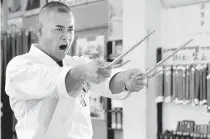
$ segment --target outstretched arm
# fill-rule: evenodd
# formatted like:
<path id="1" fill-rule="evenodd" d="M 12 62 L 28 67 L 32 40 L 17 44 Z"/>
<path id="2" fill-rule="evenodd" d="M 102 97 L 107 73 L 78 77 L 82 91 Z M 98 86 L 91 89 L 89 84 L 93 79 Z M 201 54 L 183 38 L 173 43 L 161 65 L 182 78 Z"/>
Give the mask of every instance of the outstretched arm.
<path id="1" fill-rule="evenodd" d="M 100 93 L 100 95 L 111 98 L 118 99 L 123 99 L 130 95 L 133 92 L 138 92 L 142 89 L 143 89 L 146 84 L 146 80 L 144 79 L 139 78 L 142 73 L 137 69 L 122 70 L 118 69 L 113 69 L 113 73 L 111 77 L 106 81 L 97 85 L 91 84 L 90 91 L 96 93 Z"/>

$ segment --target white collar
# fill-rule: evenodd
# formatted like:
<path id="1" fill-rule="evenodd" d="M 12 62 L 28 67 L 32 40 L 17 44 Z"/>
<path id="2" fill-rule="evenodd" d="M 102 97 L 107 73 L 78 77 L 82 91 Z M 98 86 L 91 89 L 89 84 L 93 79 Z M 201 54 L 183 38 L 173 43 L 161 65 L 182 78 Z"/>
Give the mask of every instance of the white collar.
<path id="1" fill-rule="evenodd" d="M 37 47 L 39 45 L 37 44 L 32 44 L 30 49 L 29 54 L 33 56 L 33 57 L 37 57 L 39 59 L 44 63 L 48 65 L 57 65 L 57 66 L 59 65 L 55 62 L 57 61 L 55 61 L 49 56 Z"/>

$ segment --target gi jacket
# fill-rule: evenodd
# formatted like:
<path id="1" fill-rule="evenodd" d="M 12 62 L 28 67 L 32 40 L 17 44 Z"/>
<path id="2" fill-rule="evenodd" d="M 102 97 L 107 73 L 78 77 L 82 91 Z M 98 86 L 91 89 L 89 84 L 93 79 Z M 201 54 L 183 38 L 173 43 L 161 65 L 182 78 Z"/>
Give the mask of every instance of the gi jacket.
<path id="1" fill-rule="evenodd" d="M 7 67 L 6 74 L 6 92 L 10 99 L 10 104 L 17 120 L 16 129 L 18 139 L 92 139 L 92 128 L 90 114 L 88 89 L 86 83 L 84 83 L 75 91 L 81 91 L 81 95 L 77 98 L 73 98 L 69 96 L 65 86 L 65 76 L 72 67 L 89 62 L 89 59 L 82 57 L 74 57 L 66 56 L 63 61 L 63 67 L 61 67 L 52 59 L 33 44 L 28 54 L 17 56 L 10 61 Z M 111 77 L 101 84 L 91 84 L 91 92 L 99 93 L 103 91 L 101 95 L 105 96 L 118 98 L 123 96 L 127 92 L 117 95 L 113 95 L 109 88 L 109 82 L 114 75 L 120 71 L 118 70 L 114 70 Z"/>

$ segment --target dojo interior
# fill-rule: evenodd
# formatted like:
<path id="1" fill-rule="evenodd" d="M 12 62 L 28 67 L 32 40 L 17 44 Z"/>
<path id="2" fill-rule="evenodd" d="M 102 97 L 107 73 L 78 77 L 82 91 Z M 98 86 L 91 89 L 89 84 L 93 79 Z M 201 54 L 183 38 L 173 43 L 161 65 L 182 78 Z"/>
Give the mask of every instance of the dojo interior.
<path id="1" fill-rule="evenodd" d="M 160 61 L 172 53 L 179 47 L 191 39 L 194 40 L 156 69 L 161 71 L 156 76 L 149 78 L 147 86 L 139 92 L 135 92 L 128 98 L 124 100 L 117 100 L 94 95 L 90 96 L 91 114 L 93 130 L 93 139 L 166 139 L 187 137 L 194 139 L 210 139 L 210 0 L 58 0 L 67 4 L 71 9 L 74 15 L 75 21 L 75 38 L 68 55 L 75 56 L 80 56 L 85 55 L 93 59 L 101 59 L 110 62 L 116 58 L 150 33 L 155 30 L 156 31 L 120 61 L 132 60 L 123 66 L 123 69 L 137 68 L 144 72 L 151 68 Z M 24 54 L 28 52 L 32 43 L 37 43 L 37 37 L 35 33 L 35 29 L 38 22 L 38 14 L 41 7 L 48 2 L 54 0 L 1 0 L 1 51 L 0 56 L 1 84 L 1 139 L 17 139 L 15 131 L 16 120 L 9 105 L 9 99 L 5 92 L 5 72 L 8 62 L 15 56 Z"/>

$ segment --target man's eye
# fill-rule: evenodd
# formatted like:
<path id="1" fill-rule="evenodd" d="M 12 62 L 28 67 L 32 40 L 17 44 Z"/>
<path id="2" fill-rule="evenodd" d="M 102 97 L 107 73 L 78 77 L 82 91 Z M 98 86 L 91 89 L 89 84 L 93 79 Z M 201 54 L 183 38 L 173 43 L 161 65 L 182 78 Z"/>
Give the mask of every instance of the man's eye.
<path id="1" fill-rule="evenodd" d="M 68 31 L 69 32 L 73 31 L 74 29 L 73 28 L 69 28 Z"/>
<path id="2" fill-rule="evenodd" d="M 59 31 L 63 31 L 63 29 L 61 28 L 59 28 L 55 30 Z"/>

